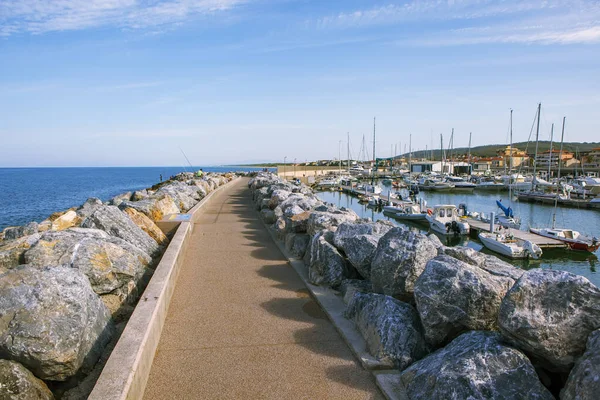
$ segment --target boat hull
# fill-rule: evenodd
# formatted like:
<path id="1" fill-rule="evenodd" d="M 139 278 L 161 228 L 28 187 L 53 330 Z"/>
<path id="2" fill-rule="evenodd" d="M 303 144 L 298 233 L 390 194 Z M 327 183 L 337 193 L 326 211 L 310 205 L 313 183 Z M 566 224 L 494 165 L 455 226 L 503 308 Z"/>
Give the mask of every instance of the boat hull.
<path id="1" fill-rule="evenodd" d="M 592 242 L 592 243 L 559 237 L 546 234 L 545 235 L 544 231 L 541 229 L 530 228 L 530 232 L 545 237 L 554 239 L 566 243 L 571 250 L 591 252 L 597 251 L 600 247 L 600 242 Z"/>
<path id="2" fill-rule="evenodd" d="M 480 233 L 478 236 L 483 245 L 488 249 L 499 254 L 512 259 L 524 259 L 529 258 L 529 253 L 524 250 L 523 248 L 519 248 L 519 246 L 512 246 L 509 244 L 503 243 L 495 239 L 492 235 L 488 234 Z"/>

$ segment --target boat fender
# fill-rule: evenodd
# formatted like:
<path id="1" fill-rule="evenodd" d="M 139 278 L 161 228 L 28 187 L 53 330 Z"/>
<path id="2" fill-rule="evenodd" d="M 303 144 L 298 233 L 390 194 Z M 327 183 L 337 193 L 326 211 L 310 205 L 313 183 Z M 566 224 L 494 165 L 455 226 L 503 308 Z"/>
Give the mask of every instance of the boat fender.
<path id="1" fill-rule="evenodd" d="M 427 214 L 431 216 L 433 214 L 433 210 L 431 209 L 427 209 Z"/>

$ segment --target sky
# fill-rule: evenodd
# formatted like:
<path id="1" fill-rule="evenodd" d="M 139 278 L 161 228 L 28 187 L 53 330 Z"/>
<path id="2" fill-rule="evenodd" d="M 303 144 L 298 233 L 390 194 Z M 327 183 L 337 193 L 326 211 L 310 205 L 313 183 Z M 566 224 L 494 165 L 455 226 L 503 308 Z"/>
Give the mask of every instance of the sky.
<path id="1" fill-rule="evenodd" d="M 513 134 L 515 142 L 529 139 L 538 103 L 542 103 L 540 139 L 549 140 L 552 122 L 558 138 L 562 117 L 566 115 L 565 141 L 600 141 L 600 3 L 596 0 L 446 0 L 401 1 L 237 0 L 0 0 L 0 167 L 41 166 L 129 166 L 182 165 L 185 155 L 195 166 L 261 162 L 287 162 L 346 157 L 348 134 L 353 159 L 358 157 L 364 139 L 371 155 L 374 116 L 376 123 L 378 158 L 405 151 L 412 134 L 412 150 L 439 147 L 442 133 L 445 148 L 454 128 L 454 147 L 467 146 L 471 132 L 473 146 L 508 142 L 510 108 L 514 110 Z"/>

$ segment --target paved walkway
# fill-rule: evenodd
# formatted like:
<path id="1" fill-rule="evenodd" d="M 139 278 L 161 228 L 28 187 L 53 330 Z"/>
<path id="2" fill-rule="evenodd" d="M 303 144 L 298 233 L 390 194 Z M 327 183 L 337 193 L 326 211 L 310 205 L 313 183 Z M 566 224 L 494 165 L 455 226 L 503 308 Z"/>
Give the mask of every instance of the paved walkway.
<path id="1" fill-rule="evenodd" d="M 369 372 L 362 369 L 320 308 L 310 297 L 301 280 L 272 241 L 252 205 L 246 179 L 240 181 L 217 193 L 204 208 L 193 233 L 191 245 L 177 283 L 145 393 L 147 399 L 383 399 Z"/>

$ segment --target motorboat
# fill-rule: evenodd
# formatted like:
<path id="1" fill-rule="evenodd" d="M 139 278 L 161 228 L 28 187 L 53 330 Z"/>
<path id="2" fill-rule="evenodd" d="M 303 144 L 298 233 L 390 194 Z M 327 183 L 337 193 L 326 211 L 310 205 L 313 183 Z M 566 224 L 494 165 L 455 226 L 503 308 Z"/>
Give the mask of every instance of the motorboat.
<path id="1" fill-rule="evenodd" d="M 490 232 L 480 232 L 478 236 L 483 245 L 490 250 L 512 259 L 525 259 L 529 258 L 538 259 L 542 254 L 542 249 L 536 244 L 530 241 L 516 238 L 510 233 Z"/>
<path id="2" fill-rule="evenodd" d="M 454 186 L 453 184 L 445 182 L 430 180 L 432 179 L 426 179 L 422 181 L 424 182 L 418 184 L 420 190 L 427 191 L 447 191 L 451 190 Z"/>
<path id="3" fill-rule="evenodd" d="M 399 220 L 404 220 L 416 222 L 427 222 L 427 213 L 424 209 L 422 211 L 420 204 L 408 203 L 392 206 L 383 207 L 384 212 L 390 213 L 392 217 Z"/>
<path id="4" fill-rule="evenodd" d="M 504 183 L 491 180 L 487 181 L 480 181 L 480 183 L 476 184 L 476 185 L 475 189 L 478 190 L 497 191 L 501 190 L 505 190 L 507 187 Z"/>
<path id="5" fill-rule="evenodd" d="M 572 250 L 576 250 L 594 252 L 600 248 L 600 239 L 581 234 L 580 232 L 571 229 L 549 228 L 530 228 L 530 231 L 535 234 L 549 238 L 555 239 L 566 243 Z"/>
<path id="6" fill-rule="evenodd" d="M 466 181 L 463 178 L 450 176 L 446 178 L 446 182 L 454 186 L 454 190 L 457 191 L 470 191 L 474 190 L 477 185 L 471 182 Z"/>
<path id="7" fill-rule="evenodd" d="M 333 188 L 338 186 L 340 182 L 339 178 L 335 177 L 329 177 L 331 178 L 326 178 L 322 179 L 318 182 L 318 186 L 322 188 Z"/>
<path id="8" fill-rule="evenodd" d="M 357 191 L 361 192 L 365 194 L 378 195 L 382 193 L 382 189 L 380 186 L 368 184 L 357 185 Z"/>
<path id="9" fill-rule="evenodd" d="M 470 226 L 465 220 L 458 215 L 458 211 L 456 205 L 436 205 L 432 210 L 428 210 L 427 219 L 432 230 L 443 235 L 452 235 L 456 236 L 461 235 L 468 235 L 470 231 Z"/>

